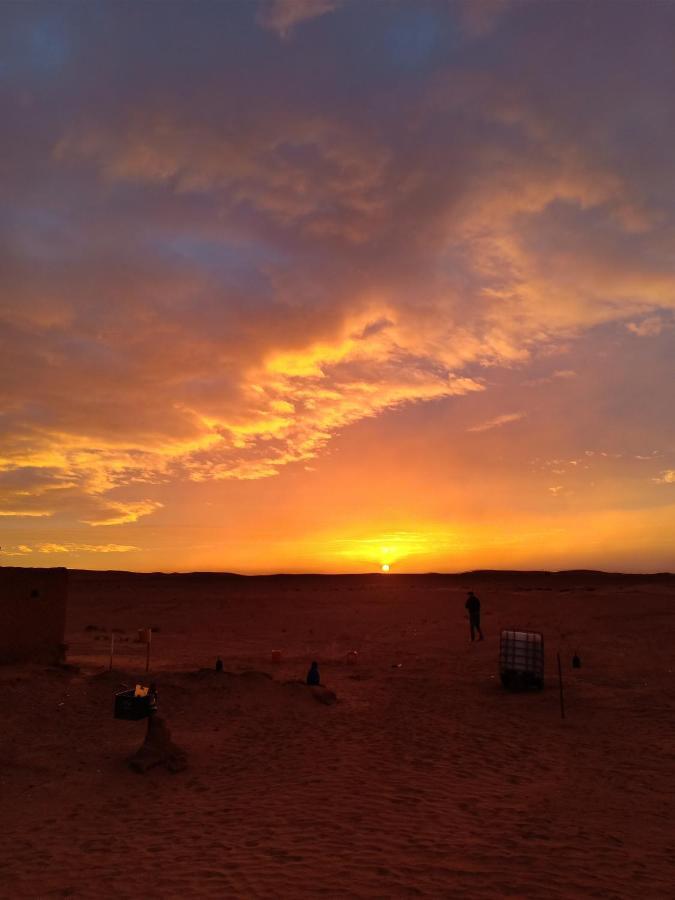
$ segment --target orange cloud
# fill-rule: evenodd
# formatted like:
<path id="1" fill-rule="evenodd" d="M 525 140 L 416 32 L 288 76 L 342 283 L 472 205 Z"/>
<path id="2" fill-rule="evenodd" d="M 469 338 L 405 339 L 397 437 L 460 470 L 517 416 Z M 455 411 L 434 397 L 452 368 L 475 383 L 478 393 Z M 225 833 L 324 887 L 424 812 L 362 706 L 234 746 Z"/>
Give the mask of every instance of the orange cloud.
<path id="1" fill-rule="evenodd" d="M 56 554 L 91 553 L 95 554 L 126 553 L 138 550 L 140 548 L 131 545 L 109 544 L 100 545 L 82 544 L 69 542 L 64 544 L 56 543 L 40 543 L 34 546 L 20 545 L 3 548 L 2 552 L 8 556 L 23 556 L 33 554 Z"/>
<path id="2" fill-rule="evenodd" d="M 385 148 L 357 130 L 322 115 L 304 116 L 295 112 L 266 112 L 242 123 L 240 128 L 225 130 L 182 122 L 175 114 L 158 112 L 130 117 L 121 128 L 81 128 L 63 137 L 54 148 L 54 159 L 64 166 L 88 160 L 111 182 L 146 183 L 170 189 L 180 195 L 218 193 L 219 201 L 230 209 L 246 202 L 284 226 L 296 224 L 311 232 L 339 235 L 349 240 L 362 241 L 380 219 L 386 207 L 385 178 L 389 154 Z"/>
<path id="3" fill-rule="evenodd" d="M 35 517 L 39 518 L 52 516 L 54 512 L 43 510 L 0 510 L 0 516 L 5 517 Z"/>
<path id="4" fill-rule="evenodd" d="M 663 319 L 658 316 L 652 316 L 646 318 L 639 322 L 633 322 L 627 323 L 626 328 L 639 337 L 650 337 L 658 335 L 663 331 L 666 326 Z"/>
<path id="5" fill-rule="evenodd" d="M 522 412 L 515 412 L 517 413 L 501 414 L 487 421 L 468 428 L 467 431 L 472 432 L 481 432 L 493 429 L 522 419 L 525 417 L 526 413 Z"/>
<path id="6" fill-rule="evenodd" d="M 319 17 L 336 9 L 342 5 L 343 0 L 268 0 L 262 6 L 257 18 L 260 24 L 275 31 L 283 38 L 288 38 L 296 26 L 302 22 Z"/>
<path id="7" fill-rule="evenodd" d="M 94 526 L 101 526 L 120 525 L 135 522 L 141 517 L 152 513 L 163 506 L 162 502 L 146 500 L 147 501 L 120 503 L 122 502 L 107 501 L 106 506 L 108 510 L 115 510 L 116 512 L 111 515 L 107 515 L 99 519 L 84 519 L 84 523 Z"/>

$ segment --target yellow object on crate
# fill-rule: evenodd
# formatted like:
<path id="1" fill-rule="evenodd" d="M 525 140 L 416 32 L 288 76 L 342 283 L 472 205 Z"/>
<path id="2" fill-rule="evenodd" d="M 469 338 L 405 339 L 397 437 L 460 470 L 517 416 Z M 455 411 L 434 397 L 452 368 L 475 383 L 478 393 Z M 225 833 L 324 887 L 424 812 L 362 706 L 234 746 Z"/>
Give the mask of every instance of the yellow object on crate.
<path id="1" fill-rule="evenodd" d="M 135 687 L 134 697 L 146 697 L 149 692 L 149 688 L 144 686 L 138 683 Z"/>

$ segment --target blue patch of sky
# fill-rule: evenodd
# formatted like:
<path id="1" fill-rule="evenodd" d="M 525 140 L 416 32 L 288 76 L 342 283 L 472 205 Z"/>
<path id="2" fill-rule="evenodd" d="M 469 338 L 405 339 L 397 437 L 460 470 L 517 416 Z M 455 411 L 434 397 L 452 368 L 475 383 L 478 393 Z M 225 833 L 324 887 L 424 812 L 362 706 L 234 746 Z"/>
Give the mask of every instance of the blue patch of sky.
<path id="1" fill-rule="evenodd" d="M 74 231 L 69 217 L 58 213 L 51 209 L 31 207 L 6 208 L 0 217 L 0 233 L 6 232 L 6 241 L 22 254 L 30 258 L 45 261 L 74 257 L 81 253 L 81 244 L 82 236 Z"/>
<path id="2" fill-rule="evenodd" d="M 438 51 L 442 45 L 448 50 L 448 35 L 442 27 L 438 16 L 431 10 L 408 8 L 399 11 L 390 25 L 384 30 L 383 41 L 385 52 L 392 63 L 405 69 L 415 69 L 428 66 L 436 61 Z"/>
<path id="3" fill-rule="evenodd" d="M 33 74 L 41 76 L 51 75 L 65 65 L 70 55 L 71 44 L 65 23 L 56 16 L 50 15 L 31 21 L 24 21 L 7 30 L 0 44 L 0 74 L 4 76 L 23 76 Z"/>
<path id="4" fill-rule="evenodd" d="M 194 272 L 214 285 L 229 286 L 237 291 L 242 290 L 251 298 L 255 297 L 261 302 L 270 295 L 271 285 L 268 267 L 284 266 L 288 259 L 281 251 L 261 241 L 239 238 L 235 240 L 221 239 L 186 233 L 158 238 L 154 237 L 145 242 L 151 252 L 158 253 L 169 265 Z"/>
<path id="5" fill-rule="evenodd" d="M 387 92 L 402 83 L 412 90 L 439 67 L 452 62 L 461 50 L 464 38 L 461 30 L 450 9 L 430 6 L 424 3 L 396 6 L 389 3 L 347 4 L 333 13 L 298 26 L 290 40 L 279 43 L 287 58 L 287 70 L 293 70 L 292 57 L 303 61 L 300 71 L 304 81 L 296 87 L 300 96 L 310 99 L 314 94 L 318 104 L 353 110 L 355 96 L 367 106 L 369 97 L 381 98 L 383 87 Z M 312 68 L 312 78 L 307 80 L 306 69 L 309 64 Z"/>
<path id="6" fill-rule="evenodd" d="M 69 42 L 63 23 L 50 19 L 46 19 L 34 24 L 28 33 L 28 49 L 30 58 L 35 68 L 48 71 L 58 68 L 65 64 L 69 54 Z"/>
<path id="7" fill-rule="evenodd" d="M 244 240 L 230 241 L 187 234 L 183 234 L 160 240 L 159 244 L 161 249 L 172 256 L 182 258 L 207 270 L 230 272 L 257 269 L 269 264 L 278 264 L 283 261 L 283 253 L 268 244 L 254 240 Z"/>

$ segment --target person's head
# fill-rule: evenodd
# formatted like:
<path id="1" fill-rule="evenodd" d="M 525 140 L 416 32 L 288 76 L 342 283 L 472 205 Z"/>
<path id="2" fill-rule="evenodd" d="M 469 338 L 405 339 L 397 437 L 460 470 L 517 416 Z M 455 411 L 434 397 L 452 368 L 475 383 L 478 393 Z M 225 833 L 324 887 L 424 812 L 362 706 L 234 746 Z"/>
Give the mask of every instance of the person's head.
<path id="1" fill-rule="evenodd" d="M 316 661 L 312 661 L 311 666 L 312 669 L 314 669 L 318 668 L 318 662 Z"/>

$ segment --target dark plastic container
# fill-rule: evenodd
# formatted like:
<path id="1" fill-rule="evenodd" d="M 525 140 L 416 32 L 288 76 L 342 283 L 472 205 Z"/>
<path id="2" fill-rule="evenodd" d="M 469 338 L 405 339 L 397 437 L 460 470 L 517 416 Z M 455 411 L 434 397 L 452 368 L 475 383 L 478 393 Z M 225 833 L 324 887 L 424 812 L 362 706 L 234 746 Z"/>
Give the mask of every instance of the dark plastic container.
<path id="1" fill-rule="evenodd" d="M 146 718 L 150 715 L 151 707 L 148 696 L 140 697 L 136 697 L 134 689 L 115 693 L 114 710 L 114 717 L 120 719 L 134 721 Z"/>
<path id="2" fill-rule="evenodd" d="M 541 689 L 544 684 L 544 643 L 543 634 L 536 632 L 530 632 L 515 630 L 502 630 L 500 638 L 500 679 L 503 686 L 512 690 L 518 690 Z"/>

